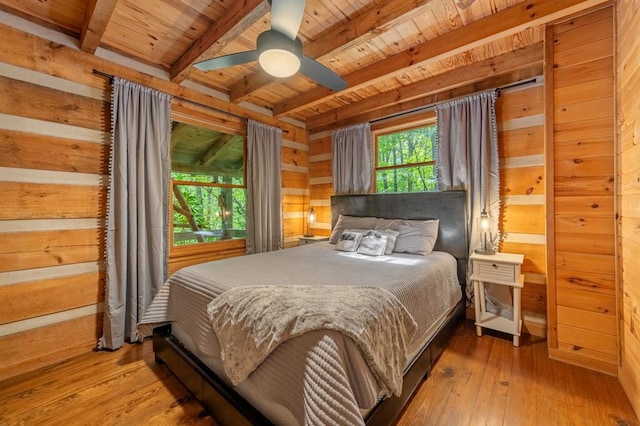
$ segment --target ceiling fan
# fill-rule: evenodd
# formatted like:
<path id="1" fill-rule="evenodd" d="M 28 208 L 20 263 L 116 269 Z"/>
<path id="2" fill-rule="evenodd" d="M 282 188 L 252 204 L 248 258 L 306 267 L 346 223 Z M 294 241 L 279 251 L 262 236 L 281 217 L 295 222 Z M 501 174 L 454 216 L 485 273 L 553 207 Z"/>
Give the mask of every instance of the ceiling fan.
<path id="1" fill-rule="evenodd" d="M 347 84 L 341 77 L 322 64 L 303 54 L 301 41 L 297 35 L 304 14 L 305 0 L 268 0 L 271 5 L 271 29 L 260 34 L 257 39 L 256 50 L 235 53 L 202 61 L 194 64 L 195 67 L 203 71 L 208 71 L 243 64 L 257 60 L 262 69 L 274 77 L 283 78 L 288 77 L 298 72 L 317 83 L 337 92 L 346 88 Z"/>

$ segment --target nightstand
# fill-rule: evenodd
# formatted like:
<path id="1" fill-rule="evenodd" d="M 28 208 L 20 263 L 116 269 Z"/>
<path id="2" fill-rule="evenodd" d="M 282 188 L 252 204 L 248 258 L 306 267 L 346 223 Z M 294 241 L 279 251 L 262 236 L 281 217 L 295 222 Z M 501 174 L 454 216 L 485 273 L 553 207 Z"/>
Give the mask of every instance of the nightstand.
<path id="1" fill-rule="evenodd" d="M 483 327 L 511 334 L 513 335 L 513 345 L 518 347 L 522 323 L 521 316 L 521 291 L 524 286 L 524 276 L 521 272 L 521 268 L 524 258 L 523 254 L 499 253 L 492 255 L 481 255 L 474 252 L 470 257 L 472 264 L 472 274 L 470 278 L 474 283 L 475 322 L 477 335 L 481 336 Z M 486 310 L 485 285 L 487 283 L 512 287 L 513 318 L 506 318 Z"/>
<path id="2" fill-rule="evenodd" d="M 299 237 L 299 241 L 298 246 L 302 246 L 315 243 L 318 242 L 325 241 L 329 241 L 329 237 L 327 236 L 302 236 L 304 237 Z"/>

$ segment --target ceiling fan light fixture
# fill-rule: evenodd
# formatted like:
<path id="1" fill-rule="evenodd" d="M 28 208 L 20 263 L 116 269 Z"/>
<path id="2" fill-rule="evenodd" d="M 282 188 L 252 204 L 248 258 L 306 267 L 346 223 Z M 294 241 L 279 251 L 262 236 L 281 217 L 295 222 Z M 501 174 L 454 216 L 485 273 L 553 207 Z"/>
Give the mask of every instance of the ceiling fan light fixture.
<path id="1" fill-rule="evenodd" d="M 298 57 L 288 51 L 279 49 L 269 49 L 259 55 L 258 60 L 262 68 L 269 74 L 275 77 L 284 78 L 291 76 L 299 70 L 301 63 Z"/>
<path id="2" fill-rule="evenodd" d="M 282 78 L 288 77 L 294 74 L 300 69 L 302 60 L 302 45 L 300 39 L 291 40 L 286 36 L 274 30 L 270 30 L 259 35 L 257 42 L 258 62 L 265 72 L 275 77 Z"/>

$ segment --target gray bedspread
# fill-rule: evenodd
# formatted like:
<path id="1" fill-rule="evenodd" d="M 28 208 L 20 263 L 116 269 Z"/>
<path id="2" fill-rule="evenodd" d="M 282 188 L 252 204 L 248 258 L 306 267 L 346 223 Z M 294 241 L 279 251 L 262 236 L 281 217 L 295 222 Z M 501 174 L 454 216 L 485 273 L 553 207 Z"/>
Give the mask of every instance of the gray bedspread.
<path id="1" fill-rule="evenodd" d="M 436 251 L 427 256 L 402 254 L 374 257 L 337 251 L 327 242 L 302 247 L 206 263 L 182 269 L 169 278 L 147 311 L 139 327 L 142 333 L 148 335 L 153 325 L 164 322 L 173 322 L 174 332 L 186 346 L 229 383 L 220 361 L 220 347 L 207 314 L 207 307 L 217 296 L 234 287 L 288 285 L 377 287 L 386 289 L 399 300 L 415 322 L 417 329 L 414 339 L 422 338 L 426 331 L 461 299 L 461 293 L 456 274 L 456 260 L 448 254 Z M 235 389 L 277 424 L 363 424 L 362 414 L 374 406 L 383 390 L 353 340 L 334 330 L 321 330 L 307 333 L 279 345 L 263 363 Z"/>

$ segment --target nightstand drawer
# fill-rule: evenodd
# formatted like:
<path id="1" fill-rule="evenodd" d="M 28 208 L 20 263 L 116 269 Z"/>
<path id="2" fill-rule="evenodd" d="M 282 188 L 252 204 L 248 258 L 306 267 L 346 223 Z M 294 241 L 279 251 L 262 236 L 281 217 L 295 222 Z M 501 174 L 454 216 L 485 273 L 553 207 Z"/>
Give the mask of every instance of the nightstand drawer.
<path id="1" fill-rule="evenodd" d="M 475 261 L 473 267 L 474 275 L 479 279 L 485 279 L 509 282 L 517 281 L 517 273 L 515 265 L 495 262 Z"/>

